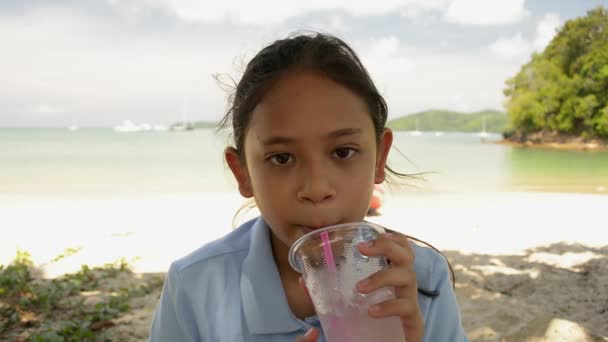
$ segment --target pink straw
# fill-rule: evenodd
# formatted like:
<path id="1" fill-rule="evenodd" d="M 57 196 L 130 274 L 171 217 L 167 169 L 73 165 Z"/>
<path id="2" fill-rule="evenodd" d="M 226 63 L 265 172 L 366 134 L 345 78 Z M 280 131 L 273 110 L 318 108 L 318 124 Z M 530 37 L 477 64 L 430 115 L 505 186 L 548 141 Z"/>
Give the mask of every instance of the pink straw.
<path id="1" fill-rule="evenodd" d="M 327 231 L 325 231 L 320 233 L 320 235 L 322 242 L 323 250 L 328 270 L 333 275 L 335 275 L 337 271 L 334 257 L 333 252 L 330 245 L 329 236 Z"/>

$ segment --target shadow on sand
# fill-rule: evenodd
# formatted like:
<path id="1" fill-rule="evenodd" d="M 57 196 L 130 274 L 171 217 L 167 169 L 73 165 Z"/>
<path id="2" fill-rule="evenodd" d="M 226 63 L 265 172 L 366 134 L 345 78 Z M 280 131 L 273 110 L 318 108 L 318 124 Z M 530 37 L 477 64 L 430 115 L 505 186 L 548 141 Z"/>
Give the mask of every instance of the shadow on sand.
<path id="1" fill-rule="evenodd" d="M 527 250 L 520 255 L 497 255 L 467 254 L 451 251 L 445 253 L 453 266 L 457 277 L 457 294 L 463 317 L 463 323 L 471 341 L 608 341 L 608 246 L 597 248 L 576 244 L 559 243 Z"/>

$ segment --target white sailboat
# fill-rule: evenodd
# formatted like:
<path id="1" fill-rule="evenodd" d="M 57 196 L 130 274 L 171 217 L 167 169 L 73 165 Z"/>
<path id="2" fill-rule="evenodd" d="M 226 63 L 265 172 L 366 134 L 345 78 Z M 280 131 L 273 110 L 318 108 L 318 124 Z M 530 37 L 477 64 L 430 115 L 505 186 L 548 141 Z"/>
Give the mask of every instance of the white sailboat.
<path id="1" fill-rule="evenodd" d="M 181 122 L 175 124 L 170 127 L 171 132 L 172 131 L 187 131 L 195 129 L 193 123 L 188 120 L 187 115 L 188 117 L 186 104 L 185 101 L 182 107 L 182 118 Z"/>
<path id="2" fill-rule="evenodd" d="M 489 134 L 486 130 L 486 118 L 484 115 L 482 118 L 482 127 L 481 131 L 476 135 L 483 139 L 487 138 L 489 135 Z"/>
<path id="3" fill-rule="evenodd" d="M 79 130 L 79 126 L 74 122 L 76 121 L 72 121 L 72 122 L 73 123 L 66 128 L 70 131 L 75 131 Z"/>
<path id="4" fill-rule="evenodd" d="M 419 136 L 423 134 L 419 129 L 419 118 L 416 118 L 415 122 L 416 128 L 416 130 L 415 131 L 411 131 L 410 134 L 412 136 Z"/>
<path id="5" fill-rule="evenodd" d="M 119 132 L 125 133 L 136 132 L 142 131 L 142 127 L 133 123 L 131 120 L 125 120 L 122 124 L 114 127 L 114 131 Z"/>

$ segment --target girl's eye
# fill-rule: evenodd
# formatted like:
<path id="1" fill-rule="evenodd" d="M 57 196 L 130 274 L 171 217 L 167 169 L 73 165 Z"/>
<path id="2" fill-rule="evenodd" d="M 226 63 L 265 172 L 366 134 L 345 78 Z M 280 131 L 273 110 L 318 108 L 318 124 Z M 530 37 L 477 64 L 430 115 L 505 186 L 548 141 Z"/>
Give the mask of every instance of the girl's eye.
<path id="1" fill-rule="evenodd" d="M 351 148 L 339 148 L 334 151 L 334 156 L 338 158 L 339 159 L 347 159 L 353 156 L 356 152 L 357 151 Z"/>
<path id="2" fill-rule="evenodd" d="M 276 165 L 283 165 L 287 164 L 292 161 L 293 157 L 290 154 L 286 153 L 280 153 L 282 154 L 277 154 L 272 156 L 269 158 L 272 163 Z"/>

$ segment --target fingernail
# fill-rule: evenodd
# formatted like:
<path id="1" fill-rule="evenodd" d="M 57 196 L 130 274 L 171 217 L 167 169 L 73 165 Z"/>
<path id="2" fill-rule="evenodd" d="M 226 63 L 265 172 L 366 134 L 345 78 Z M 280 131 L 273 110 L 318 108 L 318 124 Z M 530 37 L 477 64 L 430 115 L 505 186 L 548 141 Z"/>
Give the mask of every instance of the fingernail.
<path id="1" fill-rule="evenodd" d="M 382 237 L 392 239 L 395 235 L 392 233 L 388 233 L 389 232 L 385 233 L 382 233 L 381 235 Z"/>
<path id="2" fill-rule="evenodd" d="M 374 241 L 372 240 L 373 241 L 369 241 L 361 242 L 360 245 L 361 246 L 365 248 L 369 248 L 373 246 L 374 245 Z"/>
<path id="3" fill-rule="evenodd" d="M 360 280 L 358 284 L 360 288 L 366 288 L 370 285 L 371 281 L 369 278 L 364 278 L 366 279 Z"/>
<path id="4" fill-rule="evenodd" d="M 380 310 L 380 306 L 378 305 L 372 305 L 369 307 L 370 311 L 375 312 L 379 312 Z"/>

